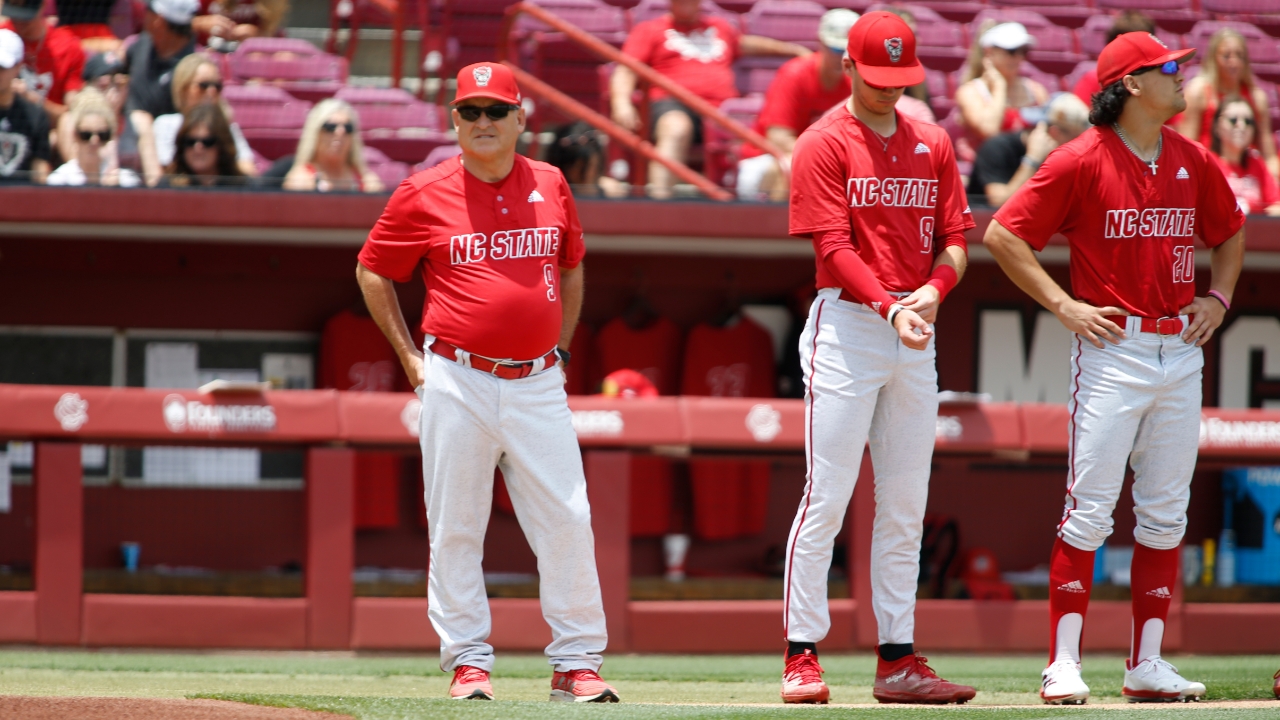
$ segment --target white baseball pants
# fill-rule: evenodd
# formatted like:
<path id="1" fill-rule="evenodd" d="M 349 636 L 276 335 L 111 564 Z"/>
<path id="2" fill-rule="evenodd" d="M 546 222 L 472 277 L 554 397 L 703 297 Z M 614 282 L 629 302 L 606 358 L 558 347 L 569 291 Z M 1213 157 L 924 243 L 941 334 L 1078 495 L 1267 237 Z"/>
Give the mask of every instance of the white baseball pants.
<path id="1" fill-rule="evenodd" d="M 1068 491 L 1059 533 L 1065 542 L 1084 551 L 1096 550 L 1113 531 L 1112 512 L 1122 490 L 1126 461 L 1132 465 L 1136 477 L 1132 489 L 1136 514 L 1135 541 L 1161 551 L 1177 547 L 1184 536 L 1191 483 L 1197 457 L 1200 428 L 1203 352 L 1177 335 L 1166 336 L 1139 332 L 1140 318 L 1127 319 L 1126 339 L 1099 349 L 1078 335 L 1072 341 Z"/>
<path id="2" fill-rule="evenodd" d="M 486 641 L 492 627 L 482 568 L 483 541 L 491 514 L 494 466 L 501 468 L 518 520 L 538 560 L 542 612 L 553 634 L 545 653 L 556 670 L 599 669 L 607 639 L 583 467 L 560 372 L 554 368 L 522 379 L 505 380 L 447 360 L 429 351 L 425 352 L 425 382 L 417 391 L 422 404 L 420 432 L 431 557 L 428 575 L 429 618 L 441 641 L 441 668 L 447 672 L 462 664 L 492 670 L 494 649 Z"/>
<path id="3" fill-rule="evenodd" d="M 868 439 L 875 473 L 876 512 L 871 552 L 872 601 L 881 644 L 913 643 L 915 597 L 918 583 L 920 546 L 935 437 L 938 401 L 934 342 L 921 352 L 902 345 L 893 327 L 865 305 L 840 300 L 838 289 L 822 289 L 811 308 L 800 349 L 805 378 L 807 483 L 788 541 L 784 609 L 786 639 L 797 642 L 820 642 L 831 627 L 827 599 L 827 580 L 835 540 L 850 502 Z"/>

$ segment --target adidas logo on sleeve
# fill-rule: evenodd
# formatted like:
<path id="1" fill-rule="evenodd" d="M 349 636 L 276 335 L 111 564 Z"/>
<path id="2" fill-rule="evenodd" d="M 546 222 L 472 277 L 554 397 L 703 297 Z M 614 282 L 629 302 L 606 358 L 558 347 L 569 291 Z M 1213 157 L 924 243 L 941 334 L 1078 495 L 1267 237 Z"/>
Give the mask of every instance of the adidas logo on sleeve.
<path id="1" fill-rule="evenodd" d="M 914 150 L 914 154 L 924 154 L 930 152 L 929 148 L 922 142 L 918 142 L 918 143 Z"/>
<path id="2" fill-rule="evenodd" d="M 531 203 L 540 202 L 544 202 L 544 199 L 537 189 L 534 189 L 528 197 L 527 202 Z"/>
<path id="3" fill-rule="evenodd" d="M 1176 179 L 1181 180 L 1189 179 L 1189 174 L 1185 167 L 1179 167 L 1179 168 L 1176 174 Z"/>

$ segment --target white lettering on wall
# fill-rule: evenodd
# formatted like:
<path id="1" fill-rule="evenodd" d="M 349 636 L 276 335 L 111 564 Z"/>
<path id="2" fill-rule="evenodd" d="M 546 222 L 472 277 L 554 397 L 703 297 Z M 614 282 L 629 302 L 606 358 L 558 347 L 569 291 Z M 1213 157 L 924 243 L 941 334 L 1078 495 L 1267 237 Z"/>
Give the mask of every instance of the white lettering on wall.
<path id="1" fill-rule="evenodd" d="M 1029 356 L 1025 351 L 1021 312 L 1005 310 L 986 310 L 981 312 L 979 322 L 979 359 L 978 392 L 990 394 L 994 401 L 1066 403 L 1069 395 L 1071 334 L 1050 311 L 1038 312 Z"/>
<path id="2" fill-rule="evenodd" d="M 1252 379 L 1250 375 L 1250 355 L 1255 350 L 1261 350 L 1264 356 L 1263 365 L 1263 375 L 1268 378 L 1280 379 L 1280 319 L 1273 317 L 1246 316 L 1237 318 L 1221 335 L 1221 351 L 1219 367 L 1219 389 L 1218 406 L 1224 408 L 1248 408 Z M 1280 401 L 1264 400 L 1262 407 L 1272 409 L 1280 408 Z"/>

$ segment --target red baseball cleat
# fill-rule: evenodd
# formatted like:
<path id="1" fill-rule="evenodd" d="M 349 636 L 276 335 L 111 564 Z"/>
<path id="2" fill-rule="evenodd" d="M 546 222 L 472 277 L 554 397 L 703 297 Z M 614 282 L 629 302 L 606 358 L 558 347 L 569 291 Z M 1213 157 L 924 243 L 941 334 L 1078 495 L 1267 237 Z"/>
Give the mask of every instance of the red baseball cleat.
<path id="1" fill-rule="evenodd" d="M 616 690 L 607 684 L 594 670 L 580 669 L 566 672 L 554 672 L 550 700 L 566 702 L 609 702 L 616 703 L 621 701 Z"/>
<path id="2" fill-rule="evenodd" d="M 879 659 L 873 692 L 873 696 L 882 703 L 946 704 L 951 703 L 962 704 L 975 697 L 976 692 L 974 688 L 949 682 L 939 677 L 927 664 L 927 659 L 917 653 L 892 662 Z"/>
<path id="3" fill-rule="evenodd" d="M 466 665 L 456 667 L 453 680 L 450 687 L 450 698 L 457 700 L 477 699 L 484 700 L 494 700 L 494 695 L 489 672 L 477 667 Z"/>
<path id="4" fill-rule="evenodd" d="M 819 664 L 817 656 L 807 649 L 802 653 L 798 653 L 787 658 L 784 670 L 781 694 L 784 703 L 798 703 L 827 704 L 829 699 L 829 689 L 821 677 L 823 670 Z"/>
<path id="5" fill-rule="evenodd" d="M 1278 670 L 1274 676 L 1275 681 L 1273 691 L 1278 700 L 1280 697 L 1280 670 Z"/>

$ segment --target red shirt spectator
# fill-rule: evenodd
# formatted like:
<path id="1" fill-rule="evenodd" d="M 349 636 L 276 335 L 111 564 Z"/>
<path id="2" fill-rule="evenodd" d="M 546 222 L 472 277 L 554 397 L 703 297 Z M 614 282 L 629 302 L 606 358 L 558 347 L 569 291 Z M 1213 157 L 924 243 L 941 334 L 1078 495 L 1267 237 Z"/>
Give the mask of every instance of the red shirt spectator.
<path id="1" fill-rule="evenodd" d="M 764 136 L 769 127 L 782 127 L 792 129 L 797 136 L 826 112 L 848 100 L 851 93 L 851 82 L 848 76 L 842 74 L 838 82 L 831 88 L 824 88 L 821 82 L 819 66 L 823 55 L 816 52 L 807 56 L 793 59 L 784 64 L 774 77 L 767 91 L 763 110 L 756 120 L 755 131 Z M 744 144 L 740 156 L 747 158 L 759 155 L 763 152 L 752 145 Z"/>
<path id="2" fill-rule="evenodd" d="M 718 17 L 700 16 L 694 23 L 680 23 L 669 14 L 656 19 L 640 23 L 633 28 L 622 48 L 623 52 L 649 65 L 659 73 L 670 78 L 700 97 L 717 105 L 724 100 L 737 96 L 732 63 L 738 58 L 740 33 L 727 21 Z M 667 92 L 654 85 L 649 92 L 650 100 L 658 100 L 667 96 Z"/>
<path id="3" fill-rule="evenodd" d="M 1261 214 L 1273 206 L 1280 204 L 1280 186 L 1267 169 L 1265 163 L 1257 150 L 1249 149 L 1245 156 L 1245 163 L 1242 167 L 1221 157 L 1214 155 L 1241 207 L 1246 214 L 1252 213 Z"/>
<path id="4" fill-rule="evenodd" d="M 21 77 L 26 84 L 25 98 L 43 105 L 54 121 L 64 112 L 68 100 L 66 95 L 83 87 L 82 73 L 86 59 L 78 35 L 64 27 L 50 27 L 41 12 L 42 0 L 7 0 L 0 8 L 0 14 L 6 17 L 0 24 L 0 28 L 11 29 L 23 39 L 26 53 L 25 64 Z"/>

